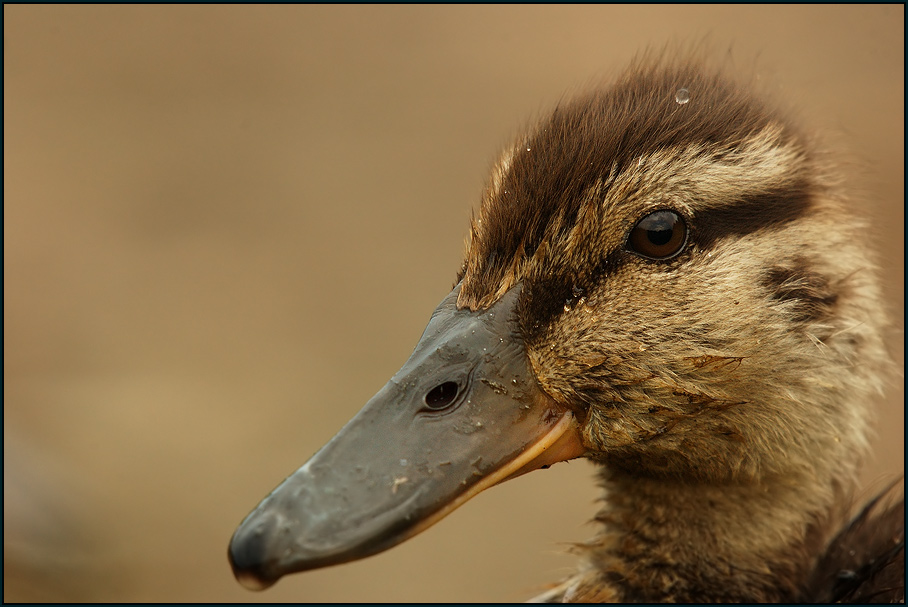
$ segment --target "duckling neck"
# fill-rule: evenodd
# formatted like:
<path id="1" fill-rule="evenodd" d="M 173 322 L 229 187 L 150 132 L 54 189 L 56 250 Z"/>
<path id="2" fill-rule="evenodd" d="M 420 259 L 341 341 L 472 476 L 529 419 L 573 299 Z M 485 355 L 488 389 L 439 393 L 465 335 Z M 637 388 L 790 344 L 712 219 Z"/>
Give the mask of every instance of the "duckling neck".
<path id="1" fill-rule="evenodd" d="M 595 518 L 606 526 L 602 534 L 588 546 L 588 569 L 575 578 L 563 597 L 565 601 L 624 602 L 786 602 L 795 600 L 825 541 L 832 492 L 816 486 L 817 480 L 789 479 L 716 485 L 648 478 L 603 468 L 602 477 L 606 492 L 606 506 Z"/>

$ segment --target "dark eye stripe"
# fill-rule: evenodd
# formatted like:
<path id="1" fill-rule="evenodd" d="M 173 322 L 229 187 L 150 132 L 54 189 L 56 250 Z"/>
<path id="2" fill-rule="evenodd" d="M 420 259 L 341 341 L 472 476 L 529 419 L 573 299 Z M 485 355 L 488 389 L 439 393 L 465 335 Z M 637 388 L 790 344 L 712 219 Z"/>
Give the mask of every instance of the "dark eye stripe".
<path id="1" fill-rule="evenodd" d="M 811 206 L 807 183 L 788 187 L 783 191 L 749 196 L 731 205 L 715 208 L 696 211 L 693 221 L 695 227 L 694 240 L 701 249 L 711 248 L 716 240 L 731 236 L 741 236 L 753 233 L 763 229 L 780 226 L 799 219 L 809 212 Z"/>
<path id="2" fill-rule="evenodd" d="M 803 217 L 810 211 L 811 206 L 807 183 L 799 187 L 794 186 L 780 192 L 749 196 L 734 204 L 724 207 L 695 211 L 688 227 L 690 231 L 688 238 L 702 251 L 711 249 L 717 240 L 733 236 L 740 236 L 775 227 L 779 227 Z M 566 276 L 555 276 L 544 280 L 534 281 L 522 297 L 523 317 L 535 319 L 522 330 L 531 339 L 541 326 L 545 326 L 554 317 L 562 312 L 575 280 Z M 595 284 L 616 272 L 632 259 L 640 259 L 626 249 L 623 243 L 600 258 L 597 264 L 585 273 L 586 281 Z"/>

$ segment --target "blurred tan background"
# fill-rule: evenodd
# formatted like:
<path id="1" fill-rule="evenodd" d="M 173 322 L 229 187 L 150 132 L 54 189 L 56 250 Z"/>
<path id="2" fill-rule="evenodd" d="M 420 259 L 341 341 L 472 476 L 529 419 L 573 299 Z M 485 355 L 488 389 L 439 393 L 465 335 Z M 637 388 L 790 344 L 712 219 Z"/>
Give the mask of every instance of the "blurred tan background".
<path id="1" fill-rule="evenodd" d="M 333 435 L 405 361 L 435 307 L 453 284 L 471 214 L 492 161 L 511 135 L 567 92 L 613 74 L 645 46 L 708 38 L 721 55 L 731 46 L 733 63 L 757 74 L 779 98 L 801 109 L 810 124 L 835 134 L 857 158 L 856 171 L 883 264 L 886 293 L 895 320 L 890 347 L 900 366 L 887 399 L 879 403 L 879 435 L 864 483 L 878 489 L 904 469 L 903 369 L 904 143 L 904 6 L 40 6 L 4 7 L 4 600 L 66 601 L 522 601 L 567 572 L 575 561 L 564 547 L 591 534 L 596 495 L 591 467 L 581 461 L 530 475 L 481 495 L 434 528 L 389 552 L 359 562 L 287 578 L 263 594 L 248 593 L 234 581 L 225 555 L 234 526 L 274 487 Z"/>

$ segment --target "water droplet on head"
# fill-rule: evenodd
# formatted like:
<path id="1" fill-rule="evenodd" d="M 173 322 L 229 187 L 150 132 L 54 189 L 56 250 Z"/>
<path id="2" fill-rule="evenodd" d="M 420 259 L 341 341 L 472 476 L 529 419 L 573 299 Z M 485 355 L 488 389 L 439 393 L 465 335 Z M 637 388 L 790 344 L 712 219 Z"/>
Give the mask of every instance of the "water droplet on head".
<path id="1" fill-rule="evenodd" d="M 408 462 L 406 459 L 401 459 L 400 461 L 400 465 L 402 466 L 406 466 Z"/>
<path id="2" fill-rule="evenodd" d="M 684 88 L 681 88 L 676 91 L 675 96 L 675 101 L 680 105 L 687 104 L 690 100 L 690 93 L 688 89 Z"/>

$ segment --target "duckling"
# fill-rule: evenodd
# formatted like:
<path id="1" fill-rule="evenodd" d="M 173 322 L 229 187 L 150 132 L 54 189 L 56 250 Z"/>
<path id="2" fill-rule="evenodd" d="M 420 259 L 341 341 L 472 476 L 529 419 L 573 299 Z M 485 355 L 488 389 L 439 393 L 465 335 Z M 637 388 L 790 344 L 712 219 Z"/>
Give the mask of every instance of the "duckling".
<path id="1" fill-rule="evenodd" d="M 605 496 L 600 533 L 583 547 L 579 573 L 537 598 L 541 601 L 754 602 L 904 600 L 904 485 L 899 483 L 848 523 L 859 462 L 868 449 L 869 403 L 881 390 L 888 359 L 882 337 L 885 320 L 875 268 L 863 231 L 828 159 L 790 119 L 701 62 L 642 59 L 609 86 L 564 103 L 505 152 L 495 167 L 471 227 L 466 256 L 453 288 L 436 310 L 408 362 L 333 439 L 259 504 L 234 532 L 228 555 L 238 580 L 252 588 L 265 588 L 286 574 L 351 561 L 383 551 L 422 531 L 489 486 L 558 462 L 584 456 L 597 464 Z"/>

